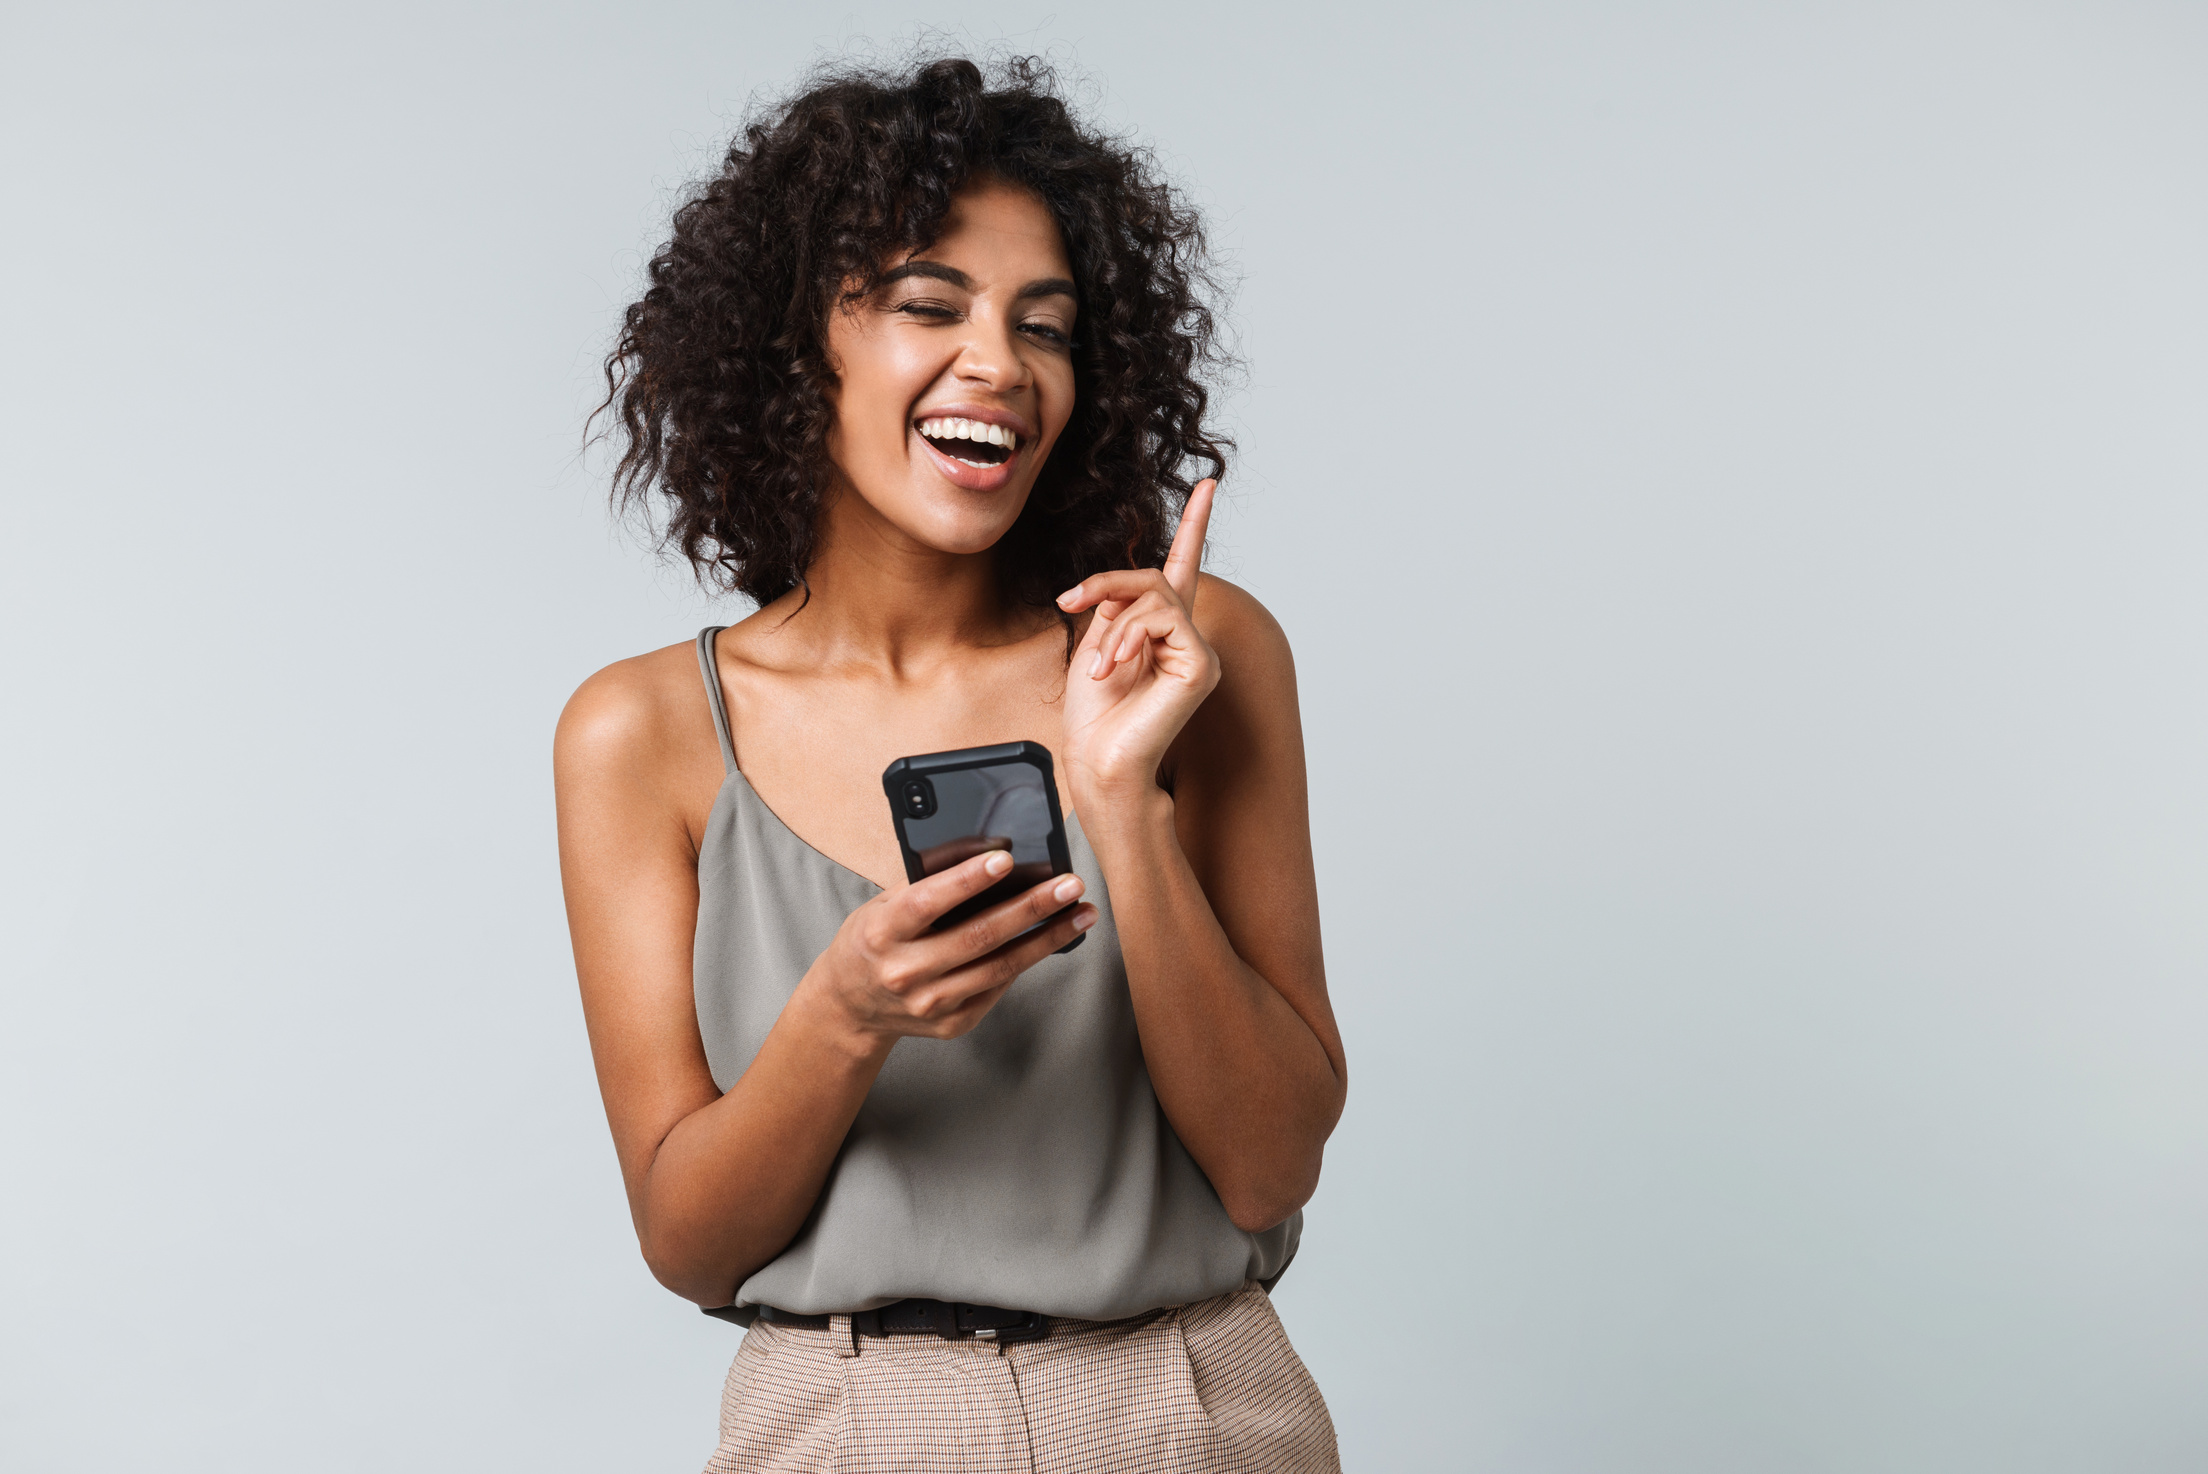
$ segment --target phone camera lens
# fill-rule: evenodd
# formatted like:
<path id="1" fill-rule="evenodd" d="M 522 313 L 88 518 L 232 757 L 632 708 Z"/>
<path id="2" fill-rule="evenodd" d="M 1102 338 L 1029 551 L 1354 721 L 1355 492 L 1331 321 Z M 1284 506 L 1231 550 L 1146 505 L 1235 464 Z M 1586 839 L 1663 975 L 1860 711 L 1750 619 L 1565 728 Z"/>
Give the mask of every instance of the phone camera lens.
<path id="1" fill-rule="evenodd" d="M 926 819 L 937 811 L 937 803 L 932 784 L 924 778 L 914 778 L 906 781 L 901 788 L 905 813 L 911 819 Z"/>

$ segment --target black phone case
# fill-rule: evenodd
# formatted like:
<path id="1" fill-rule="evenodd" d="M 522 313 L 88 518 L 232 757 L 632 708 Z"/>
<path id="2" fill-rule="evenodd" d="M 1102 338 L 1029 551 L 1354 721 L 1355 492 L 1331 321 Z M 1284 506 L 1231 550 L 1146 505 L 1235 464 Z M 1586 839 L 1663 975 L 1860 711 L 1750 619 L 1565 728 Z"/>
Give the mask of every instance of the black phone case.
<path id="1" fill-rule="evenodd" d="M 1071 873 L 1072 869 L 1050 752 L 1040 743 L 1023 741 L 905 757 L 895 761 L 884 771 L 882 779 L 908 880 L 916 883 L 928 873 L 919 847 L 915 847 L 903 798 L 904 784 L 916 778 L 933 781 L 946 775 L 1019 765 L 1036 769 L 1048 813 L 1047 850 L 1051 876 Z M 1016 871 L 938 918 L 934 928 L 941 929 L 1024 891 L 1040 881 Z M 1083 932 L 1054 955 L 1063 955 L 1087 939 Z"/>

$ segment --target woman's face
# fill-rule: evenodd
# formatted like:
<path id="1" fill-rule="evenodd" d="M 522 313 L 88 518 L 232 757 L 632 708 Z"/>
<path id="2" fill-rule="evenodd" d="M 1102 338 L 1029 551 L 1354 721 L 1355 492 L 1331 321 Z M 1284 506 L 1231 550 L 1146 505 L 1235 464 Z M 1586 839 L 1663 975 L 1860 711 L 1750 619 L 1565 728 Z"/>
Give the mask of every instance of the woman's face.
<path id="1" fill-rule="evenodd" d="M 1074 375 L 1070 352 L 1076 309 L 1071 269 L 1056 222 L 1037 198 L 1018 188 L 993 181 L 973 185 L 957 196 L 940 236 L 931 246 L 894 266 L 875 295 L 831 316 L 827 343 L 840 379 L 827 450 L 844 486 L 878 520 L 924 546 L 945 552 L 975 553 L 993 546 L 1015 522 L 1073 406 Z"/>

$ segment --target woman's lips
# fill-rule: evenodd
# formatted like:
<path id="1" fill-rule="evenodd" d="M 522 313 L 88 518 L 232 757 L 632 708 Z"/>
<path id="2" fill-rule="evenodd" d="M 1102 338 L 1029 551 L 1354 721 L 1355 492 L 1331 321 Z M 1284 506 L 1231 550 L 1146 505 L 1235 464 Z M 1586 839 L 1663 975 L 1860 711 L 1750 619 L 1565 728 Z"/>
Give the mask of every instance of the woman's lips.
<path id="1" fill-rule="evenodd" d="M 1002 489 L 1009 483 L 1026 448 L 1024 444 L 1000 464 L 988 466 L 970 464 L 946 454 L 921 435 L 916 426 L 908 426 L 908 436 L 920 446 L 936 468 L 946 479 L 963 489 L 978 492 L 994 492 Z"/>

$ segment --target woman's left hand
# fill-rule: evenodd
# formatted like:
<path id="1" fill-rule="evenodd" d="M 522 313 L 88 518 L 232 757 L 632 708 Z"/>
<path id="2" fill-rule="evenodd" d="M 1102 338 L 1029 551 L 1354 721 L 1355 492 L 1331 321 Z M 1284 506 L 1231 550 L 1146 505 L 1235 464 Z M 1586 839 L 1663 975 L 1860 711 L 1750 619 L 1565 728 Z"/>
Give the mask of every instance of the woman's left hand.
<path id="1" fill-rule="evenodd" d="M 1124 570 L 1093 575 L 1058 598 L 1059 607 L 1072 615 L 1093 608 L 1095 613 L 1068 670 L 1065 714 L 1068 784 L 1078 810 L 1089 814 L 1096 805 L 1156 791 L 1158 771 L 1169 745 L 1220 679 L 1219 660 L 1192 620 L 1202 551 L 1217 482 L 1207 478 L 1192 489 L 1163 570 Z"/>

